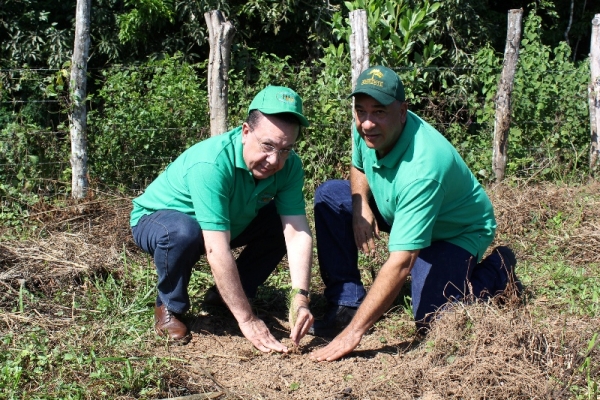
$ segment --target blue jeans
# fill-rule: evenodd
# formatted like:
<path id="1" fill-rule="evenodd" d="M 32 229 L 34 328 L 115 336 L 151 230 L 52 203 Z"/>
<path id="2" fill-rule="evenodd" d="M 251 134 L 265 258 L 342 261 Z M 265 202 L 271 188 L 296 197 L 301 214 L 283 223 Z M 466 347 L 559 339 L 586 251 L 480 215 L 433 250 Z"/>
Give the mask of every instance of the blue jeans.
<path id="1" fill-rule="evenodd" d="M 445 241 L 435 241 L 428 247 L 421 250 L 411 272 L 411 286 L 413 314 L 418 326 L 425 326 L 434 312 L 448 301 L 456 300 L 472 295 L 485 298 L 504 288 L 499 286 L 502 279 L 498 272 L 501 261 L 497 255 L 493 255 L 477 263 L 477 255 L 473 255 L 460 247 Z M 352 201 L 349 181 L 332 180 L 324 183 L 316 189 L 314 210 L 317 250 L 321 274 L 326 288 L 324 293 L 328 303 L 353 307 L 359 307 L 366 294 L 358 267 L 358 250 L 355 243 L 352 224 Z M 382 217 L 373 199 L 369 202 L 377 221 L 380 231 L 390 232 L 391 226 Z"/>
<path id="2" fill-rule="evenodd" d="M 169 311 L 182 314 L 190 308 L 190 299 L 187 291 L 193 267 L 205 253 L 204 239 L 199 224 L 193 217 L 174 210 L 160 210 L 149 215 L 143 216 L 132 230 L 133 238 L 138 246 L 153 257 L 158 277 L 158 294 L 156 302 L 157 306 L 164 304 Z M 262 284 L 275 269 L 286 253 L 286 248 L 282 224 L 273 201 L 261 209 L 258 214 L 246 229 L 230 243 L 231 248 L 246 246 L 236 260 L 238 270 L 243 289 L 249 298 L 255 297 L 258 286 Z"/>

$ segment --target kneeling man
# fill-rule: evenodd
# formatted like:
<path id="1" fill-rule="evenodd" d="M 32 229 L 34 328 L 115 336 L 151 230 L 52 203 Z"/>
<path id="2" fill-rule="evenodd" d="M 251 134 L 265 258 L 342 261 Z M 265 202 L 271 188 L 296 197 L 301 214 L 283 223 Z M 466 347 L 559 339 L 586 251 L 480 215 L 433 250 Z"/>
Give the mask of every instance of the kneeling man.
<path id="1" fill-rule="evenodd" d="M 258 288 L 269 276 L 287 252 L 294 296 L 291 306 L 295 308 L 296 323 L 291 328 L 291 338 L 297 344 L 312 325 L 313 318 L 308 308 L 308 296 L 312 249 L 312 237 L 305 213 L 305 204 L 302 191 L 304 175 L 300 159 L 293 150 L 302 126 L 307 127 L 309 123 L 303 114 L 301 98 L 289 88 L 268 86 L 256 95 L 249 108 L 247 120 L 240 126 L 224 134 L 204 140 L 185 151 L 154 180 L 142 195 L 135 199 L 130 223 L 135 243 L 153 257 L 158 277 L 158 294 L 155 307 L 155 329 L 158 334 L 180 342 L 188 342 L 190 335 L 180 316 L 190 308 L 188 288 L 193 266 L 205 253 L 217 286 L 211 295 L 224 301 L 237 321 L 244 336 L 259 350 L 287 352 L 287 347 L 274 338 L 265 324 L 252 311 L 249 299 L 254 297 Z M 232 256 L 231 248 L 246 246 L 237 259 Z"/>
<path id="2" fill-rule="evenodd" d="M 318 255 L 328 308 L 324 319 L 315 321 L 310 333 L 321 336 L 338 336 L 327 346 L 312 353 L 311 358 L 318 360 L 334 360 L 352 352 L 366 332 L 391 305 L 410 274 L 414 317 L 418 327 L 426 329 L 434 312 L 448 300 L 457 300 L 466 296 L 487 297 L 505 289 L 512 276 L 516 261 L 513 253 L 508 247 L 497 247 L 486 259 L 480 260 L 494 237 L 496 226 L 492 205 L 484 190 L 451 144 L 435 129 L 408 109 L 402 82 L 394 71 L 381 65 L 367 69 L 359 76 L 355 90 L 351 94 L 354 98 L 353 148 L 350 181 L 327 181 L 316 190 L 314 208 Z M 379 230 L 389 232 L 389 255 L 367 295 L 362 283 L 357 263 L 359 249 L 368 254 L 374 252 Z"/>

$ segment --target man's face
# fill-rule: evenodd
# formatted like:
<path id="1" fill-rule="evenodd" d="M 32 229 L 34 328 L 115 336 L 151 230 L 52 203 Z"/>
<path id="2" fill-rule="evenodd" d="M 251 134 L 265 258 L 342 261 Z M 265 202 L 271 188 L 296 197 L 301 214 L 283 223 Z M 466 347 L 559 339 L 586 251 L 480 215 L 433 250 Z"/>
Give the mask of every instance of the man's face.
<path id="1" fill-rule="evenodd" d="M 379 158 L 383 157 L 389 153 L 396 143 L 405 125 L 407 113 L 407 103 L 396 100 L 392 103 L 386 106 L 383 105 L 373 98 L 365 94 L 358 94 L 354 96 L 355 103 L 354 112 L 356 127 L 358 132 L 369 148 L 375 149 Z"/>
<path id="2" fill-rule="evenodd" d="M 264 179 L 274 174 L 278 171 L 282 169 L 296 140 L 299 133 L 299 125 L 286 122 L 272 116 L 264 114 L 259 120 L 257 125 L 253 131 L 245 121 L 242 127 L 243 158 L 245 162 L 255 179 Z"/>

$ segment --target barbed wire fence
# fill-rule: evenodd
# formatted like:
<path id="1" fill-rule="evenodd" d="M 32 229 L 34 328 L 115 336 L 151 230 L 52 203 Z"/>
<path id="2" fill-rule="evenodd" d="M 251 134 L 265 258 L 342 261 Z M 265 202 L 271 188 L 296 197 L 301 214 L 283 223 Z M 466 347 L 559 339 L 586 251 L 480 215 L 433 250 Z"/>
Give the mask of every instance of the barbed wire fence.
<path id="1" fill-rule="evenodd" d="M 68 146 L 69 141 L 68 116 L 64 109 L 66 100 L 57 98 L 33 98 L 11 97 L 7 89 L 0 97 L 0 110 L 12 110 L 16 114 L 25 107 L 45 106 L 48 114 L 44 118 L 50 128 L 41 129 L 36 125 L 23 122 L 18 129 L 11 130 L 5 123 L 9 119 L 0 117 L 2 140 L 11 135 L 21 135 L 24 141 L 38 141 L 56 147 L 48 150 L 57 157 L 50 160 L 38 160 L 33 153 L 20 160 L 11 160 L 5 156 L 7 143 L 0 144 L 0 169 L 4 171 L 4 175 L 22 183 L 28 181 L 42 191 L 50 192 L 48 197 L 64 195 L 69 189 L 70 181 L 66 174 L 70 169 Z M 481 134 L 482 129 L 491 137 L 490 122 L 479 122 L 474 118 L 447 120 L 427 118 L 427 104 L 442 105 L 452 103 L 454 107 L 472 110 L 474 101 L 479 108 L 494 108 L 495 99 L 488 96 L 473 96 L 447 95 L 443 94 L 428 96 L 415 96 L 410 99 L 411 103 L 424 108 L 425 119 L 443 134 L 447 134 L 449 129 L 474 130 Z M 31 83 L 36 84 L 54 79 L 62 74 L 64 70 L 47 68 L 29 69 L 0 69 L 0 77 L 16 93 L 20 93 L 19 88 Z M 92 184 L 90 190 L 100 193 L 118 192 L 133 195 L 142 190 L 149 182 L 132 182 L 128 185 L 119 187 L 107 186 L 92 177 Z M 138 127 L 139 132 L 158 130 L 169 133 L 200 138 L 208 137 L 207 126 L 171 127 L 156 128 Z M 156 169 L 156 174 L 180 154 L 173 154 L 168 157 L 138 158 L 132 156 L 131 163 L 133 170 L 150 167 Z M 582 87 L 580 92 L 572 94 L 570 98 L 545 94 L 530 95 L 529 99 L 540 99 L 557 105 L 569 101 L 586 103 L 588 98 L 587 88 Z M 314 121 L 308 131 L 308 137 L 311 131 L 322 131 L 326 129 L 341 132 L 349 132 L 350 120 L 345 123 L 331 124 L 319 121 Z M 420 72 L 467 72 L 476 74 L 479 68 L 451 67 L 436 66 L 419 68 Z M 561 122 L 554 119 L 519 120 L 520 127 L 530 125 L 552 128 Z M 532 163 L 529 170 L 521 171 L 524 176 L 537 174 L 544 165 L 541 161 L 537 167 Z M 150 66 L 121 66 L 116 68 L 124 71 L 139 70 L 151 70 Z M 13 196 L 6 189 L 10 187 L 10 178 L 1 183 L 4 187 L 5 198 L 17 200 L 17 196 Z M 46 170 L 50 175 L 38 174 L 30 176 L 25 175 L 32 169 Z M 394 69 L 401 74 L 415 71 L 416 67 L 402 67 Z M 540 152 L 539 143 L 532 143 L 526 150 L 532 153 Z M 568 152 L 582 152 L 571 145 L 554 150 Z M 90 69 L 89 73 L 99 76 L 103 69 Z M 335 162 L 333 153 L 320 161 Z M 560 71 L 544 70 L 546 74 L 565 73 L 564 69 Z M 307 110 L 312 106 L 308 103 L 304 103 Z M 498 76 L 500 68 L 493 72 Z M 345 94 L 340 93 L 340 99 L 344 98 Z M 20 125 L 13 123 L 13 128 Z M 581 121 L 582 125 L 588 121 Z M 574 74 L 579 72 L 573 69 Z"/>

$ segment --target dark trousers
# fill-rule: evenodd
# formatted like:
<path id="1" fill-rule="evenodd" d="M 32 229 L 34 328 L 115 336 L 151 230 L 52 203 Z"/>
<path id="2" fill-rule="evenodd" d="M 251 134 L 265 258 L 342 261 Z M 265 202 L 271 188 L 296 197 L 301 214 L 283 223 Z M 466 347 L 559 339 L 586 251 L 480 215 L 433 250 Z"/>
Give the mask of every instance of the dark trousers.
<path id="1" fill-rule="evenodd" d="M 460 247 L 446 241 L 436 241 L 426 248 L 420 250 L 419 256 L 411 272 L 411 287 L 413 315 L 419 325 L 426 325 L 428 319 L 437 309 L 448 301 L 461 299 L 470 294 L 479 297 L 486 297 L 504 288 L 500 288 L 501 277 L 497 271 L 502 260 L 495 254 L 477 263 L 477 255 L 473 255 Z M 359 307 L 366 294 L 358 267 L 358 250 L 355 243 L 352 224 L 352 201 L 349 181 L 333 180 L 323 183 L 316 191 L 314 208 L 317 249 L 321 275 L 326 286 L 325 297 L 331 304 Z M 371 208 L 377 220 L 380 231 L 390 232 L 391 227 L 382 217 L 374 201 L 370 201 Z"/>
<path id="2" fill-rule="evenodd" d="M 206 252 L 201 228 L 195 219 L 181 212 L 170 210 L 160 210 L 149 215 L 143 216 L 132 230 L 134 241 L 142 249 L 153 257 L 158 276 L 158 290 L 157 305 L 165 304 L 167 309 L 176 313 L 183 313 L 190 308 L 190 300 L 187 290 L 193 267 Z M 274 203 L 272 202 L 260 209 L 258 214 L 246 229 L 230 243 L 231 248 L 246 246 L 238 257 L 236 262 L 243 289 L 249 298 L 255 297 L 258 286 L 262 284 L 275 269 L 286 253 L 286 248 L 282 224 Z"/>

